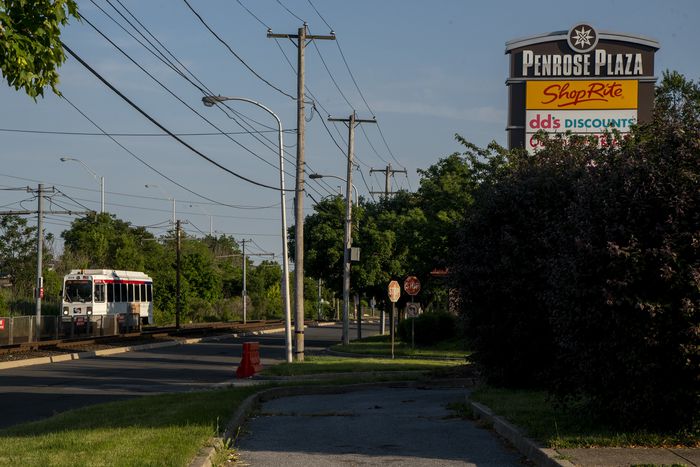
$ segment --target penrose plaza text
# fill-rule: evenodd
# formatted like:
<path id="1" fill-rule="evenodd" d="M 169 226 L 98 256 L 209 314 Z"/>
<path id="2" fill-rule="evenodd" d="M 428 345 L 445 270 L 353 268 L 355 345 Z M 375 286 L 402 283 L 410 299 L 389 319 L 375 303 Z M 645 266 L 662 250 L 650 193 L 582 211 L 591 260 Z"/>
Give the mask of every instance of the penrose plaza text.
<path id="1" fill-rule="evenodd" d="M 597 49 L 593 53 L 581 54 L 537 54 L 530 50 L 522 50 L 522 76 L 546 77 L 563 76 L 599 76 L 604 74 L 608 76 L 640 76 L 644 75 L 642 53 L 609 53 L 602 49 Z"/>

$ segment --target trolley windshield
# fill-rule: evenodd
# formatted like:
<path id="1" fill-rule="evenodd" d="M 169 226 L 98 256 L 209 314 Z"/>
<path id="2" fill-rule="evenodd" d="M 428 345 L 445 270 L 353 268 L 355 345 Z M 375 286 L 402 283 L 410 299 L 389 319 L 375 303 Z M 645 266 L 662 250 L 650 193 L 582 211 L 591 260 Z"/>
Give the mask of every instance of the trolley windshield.
<path id="1" fill-rule="evenodd" d="M 66 280 L 64 290 L 64 299 L 68 302 L 85 302 L 92 301 L 92 282 L 89 280 Z"/>

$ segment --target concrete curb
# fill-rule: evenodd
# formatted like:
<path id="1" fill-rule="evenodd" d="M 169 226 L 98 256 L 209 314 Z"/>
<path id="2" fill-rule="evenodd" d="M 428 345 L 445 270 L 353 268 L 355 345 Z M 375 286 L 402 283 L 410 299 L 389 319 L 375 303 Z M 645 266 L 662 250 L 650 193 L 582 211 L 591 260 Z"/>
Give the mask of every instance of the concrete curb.
<path id="1" fill-rule="evenodd" d="M 393 359 L 422 360 L 447 361 L 459 361 L 468 362 L 468 356 L 462 357 L 440 357 L 418 356 L 397 356 Z M 392 359 L 392 356 L 372 354 L 363 354 L 343 352 L 336 351 L 328 348 L 325 352 L 329 355 L 348 357 L 370 358 L 385 359 Z"/>
<path id="2" fill-rule="evenodd" d="M 261 335 L 269 333 L 283 332 L 285 328 L 275 328 L 266 330 L 242 333 L 225 334 L 221 335 L 199 338 L 193 338 L 177 341 L 177 340 L 132 346 L 120 347 L 83 352 L 68 353 L 52 356 L 10 361 L 0 362 L 0 370 L 60 362 L 113 355 L 128 352 L 146 350 L 205 342 L 221 340 L 222 337 L 235 337 L 233 338 Z"/>
<path id="3" fill-rule="evenodd" d="M 556 459 L 559 455 L 557 451 L 552 449 L 542 447 L 532 440 L 528 438 L 516 427 L 512 425 L 504 419 L 496 415 L 487 407 L 482 404 L 475 402 L 470 402 L 472 409 L 476 417 L 485 421 L 490 424 L 497 433 L 506 439 L 518 449 L 521 453 L 540 467 L 575 467 L 575 464 L 563 459 Z"/>

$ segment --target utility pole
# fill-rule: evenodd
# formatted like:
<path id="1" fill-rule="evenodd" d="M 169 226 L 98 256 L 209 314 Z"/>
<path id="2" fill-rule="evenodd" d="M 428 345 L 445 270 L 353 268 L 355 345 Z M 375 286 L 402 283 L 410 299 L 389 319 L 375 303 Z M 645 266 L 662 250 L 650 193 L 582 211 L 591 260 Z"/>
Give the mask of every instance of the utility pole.
<path id="1" fill-rule="evenodd" d="M 242 244 L 242 254 L 243 266 L 242 264 L 243 276 L 242 296 L 243 304 L 243 324 L 246 324 L 247 320 L 247 297 L 246 274 L 246 268 L 247 264 L 245 246 L 246 242 L 252 240 L 247 240 L 243 239 L 241 242 Z"/>
<path id="2" fill-rule="evenodd" d="M 38 198 L 37 225 L 37 259 L 36 282 L 35 292 L 36 304 L 36 337 L 38 341 L 40 337 L 41 321 L 41 307 L 43 283 L 43 191 L 43 184 L 38 184 L 37 194 Z"/>
<path id="3" fill-rule="evenodd" d="M 385 169 L 370 169 L 370 175 L 375 172 L 380 172 L 385 174 L 385 188 L 384 192 L 376 192 L 372 191 L 371 194 L 383 194 L 385 200 L 388 200 L 390 195 L 392 194 L 390 184 L 390 177 L 395 173 L 402 173 L 407 174 L 407 170 L 403 169 L 402 170 L 392 169 L 390 162 Z"/>
<path id="4" fill-rule="evenodd" d="M 43 184 L 38 184 L 37 191 L 27 187 L 26 191 L 31 193 L 36 191 L 38 199 L 37 211 L 19 210 L 1 211 L 0 215 L 26 215 L 37 214 L 37 238 L 36 242 L 37 248 L 37 256 L 36 279 L 34 295 L 36 302 L 35 310 L 36 314 L 35 327 L 36 325 L 36 335 L 37 341 L 40 337 L 41 313 L 41 307 L 43 287 L 43 218 L 44 214 L 43 197 L 46 192 L 55 192 L 55 187 L 45 188 Z M 49 211 L 48 214 L 65 214 L 70 215 L 95 213 L 92 211 Z"/>
<path id="5" fill-rule="evenodd" d="M 176 329 L 179 330 L 180 328 L 180 324 L 181 288 L 181 221 L 177 219 L 176 224 Z"/>
<path id="6" fill-rule="evenodd" d="M 243 304 L 243 322 L 245 325 L 247 318 L 247 271 L 247 263 L 246 256 L 273 256 L 274 258 L 274 253 L 270 253 L 266 252 L 262 253 L 246 253 L 245 248 L 245 243 L 254 241 L 252 240 L 241 240 L 242 246 L 242 254 L 222 255 L 216 257 L 219 258 L 237 257 L 241 256 L 243 259 L 243 288 L 242 292 Z"/>
<path id="7" fill-rule="evenodd" d="M 336 118 L 329 118 L 328 121 L 338 121 L 346 123 L 349 128 L 346 186 L 346 213 L 344 237 L 343 274 L 343 326 L 342 341 L 345 345 L 349 344 L 349 327 L 350 273 L 351 268 L 350 255 L 352 244 L 352 234 L 351 230 L 352 224 L 352 199 L 351 195 L 352 181 L 352 173 L 354 153 L 354 131 L 357 124 L 364 123 L 376 123 L 376 119 L 357 119 L 355 111 L 346 119 Z"/>
<path id="8" fill-rule="evenodd" d="M 305 22 L 296 34 L 274 34 L 268 29 L 267 38 L 279 38 L 296 39 L 298 51 L 297 82 L 297 149 L 295 195 L 295 277 L 295 299 L 294 303 L 295 311 L 295 361 L 304 361 L 304 295 L 303 291 L 304 281 L 304 234 L 303 230 L 304 216 L 303 212 L 304 184 L 304 151 L 305 123 L 304 106 L 305 102 L 304 93 L 305 86 L 304 81 L 304 50 L 309 40 L 335 40 L 335 34 L 324 36 L 307 34 L 307 26 Z"/>

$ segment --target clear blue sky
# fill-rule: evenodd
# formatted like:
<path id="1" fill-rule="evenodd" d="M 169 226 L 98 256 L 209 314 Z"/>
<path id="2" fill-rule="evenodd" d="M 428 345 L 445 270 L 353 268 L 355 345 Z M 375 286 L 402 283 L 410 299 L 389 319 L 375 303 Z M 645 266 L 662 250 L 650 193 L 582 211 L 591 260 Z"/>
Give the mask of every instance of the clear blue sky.
<path id="1" fill-rule="evenodd" d="M 295 33 L 305 19 L 312 34 L 327 35 L 331 26 L 339 40 L 310 43 L 306 50 L 306 85 L 319 104 L 312 119 L 308 108 L 306 155 L 309 171 L 345 177 L 346 126 L 326 122 L 331 138 L 322 121 L 329 115 L 346 119 L 355 109 L 359 118 L 376 117 L 380 125 L 365 124 L 356 131 L 356 153 L 361 169 L 352 176 L 361 196 L 369 197 L 368 190 L 383 190 L 382 174 L 371 175 L 369 169 L 383 169 L 387 164 L 408 170 L 408 176 L 396 174 L 391 187 L 414 190 L 420 185 L 417 171 L 462 148 L 453 140 L 455 132 L 482 146 L 493 140 L 505 145 L 508 59 L 504 53 L 506 40 L 565 29 L 584 20 L 599 29 L 647 36 L 660 42 L 655 73 L 660 77 L 663 69 L 677 70 L 693 80 L 700 78 L 697 27 L 700 17 L 699 1 L 513 1 L 311 0 L 322 16 L 315 12 L 308 0 L 188 1 L 204 20 L 256 73 L 285 93 L 296 94 L 296 74 L 286 59 L 296 66 L 296 47 L 289 41 L 266 38 L 267 26 L 275 33 Z M 79 162 L 60 162 L 60 156 L 79 158 L 96 173 L 105 177 L 107 210 L 134 225 L 151 226 L 157 236 L 168 230 L 172 196 L 176 201 L 177 218 L 191 222 L 184 227 L 193 236 L 208 232 L 211 215 L 214 231 L 256 241 L 249 251 L 281 253 L 279 192 L 251 185 L 211 165 L 167 136 L 131 136 L 161 131 L 136 112 L 70 57 L 61 69 L 61 89 L 67 99 L 109 133 L 130 135 L 114 137 L 142 160 L 189 191 L 163 177 L 105 136 L 29 133 L 4 130 L 100 133 L 89 121 L 65 101 L 49 93 L 37 102 L 4 84 L 0 85 L 0 188 L 53 185 L 69 198 L 56 194 L 54 209 L 99 209 L 98 183 Z M 231 135 L 235 142 L 220 134 L 192 135 L 219 132 L 205 118 L 225 132 L 240 132 L 244 129 L 217 109 L 201 105 L 202 93 L 147 51 L 97 8 L 97 4 L 135 34 L 105 0 L 78 1 L 85 17 L 194 110 L 185 107 L 85 23 L 72 22 L 65 30 L 64 42 L 144 110 L 196 148 L 229 169 L 265 185 L 279 186 L 275 131 L 265 133 L 267 148 L 249 135 Z M 259 79 L 226 49 L 180 0 L 120 1 L 183 65 L 216 94 L 247 97 L 263 103 L 279 115 L 285 128 L 296 128 L 295 102 Z M 274 119 L 248 103 L 229 103 L 259 131 L 274 127 Z M 37 204 L 27 192 L 0 191 L 0 210 L 35 209 Z M 308 193 L 317 200 L 336 191 L 341 182 L 329 178 L 327 185 L 307 180 Z M 295 135 L 287 132 L 287 187 L 294 185 Z M 47 229 L 57 235 L 70 224 L 70 216 L 48 216 Z M 306 213 L 311 212 L 314 200 L 308 196 L 304 200 Z M 341 49 L 362 95 L 357 89 L 343 61 Z M 135 22 L 116 0 L 110 0 L 126 17 Z M 289 225 L 293 223 L 291 194 L 288 198 Z M 220 206 L 198 195 L 237 207 Z"/>

